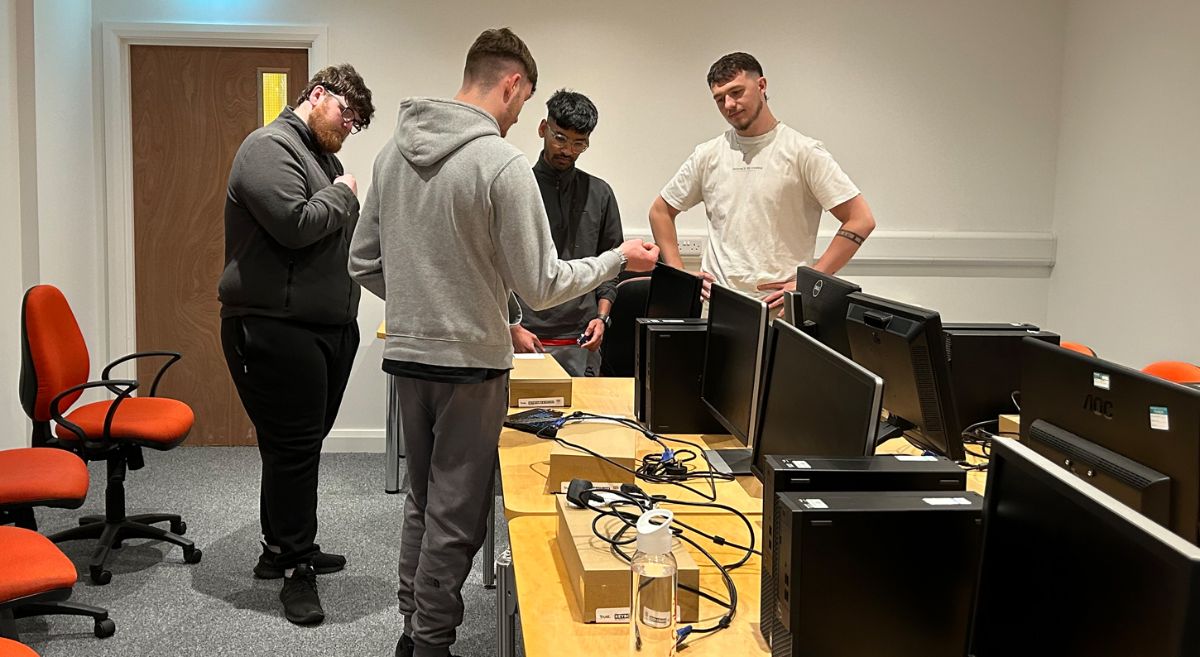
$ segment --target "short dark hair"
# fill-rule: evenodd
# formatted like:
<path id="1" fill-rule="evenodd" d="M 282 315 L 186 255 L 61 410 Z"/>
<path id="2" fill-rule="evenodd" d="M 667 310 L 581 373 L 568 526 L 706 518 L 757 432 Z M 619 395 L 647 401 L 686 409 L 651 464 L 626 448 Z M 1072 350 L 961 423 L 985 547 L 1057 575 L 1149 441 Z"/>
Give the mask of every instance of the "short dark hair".
<path id="1" fill-rule="evenodd" d="M 555 92 L 546 103 L 549 118 L 559 127 L 585 134 L 589 134 L 594 130 L 598 120 L 598 112 L 592 101 L 583 94 L 564 89 Z"/>
<path id="2" fill-rule="evenodd" d="M 375 111 L 372 101 L 372 94 L 362 78 L 351 65 L 345 63 L 335 66 L 330 66 L 322 69 L 313 76 L 297 100 L 298 105 L 306 101 L 315 87 L 321 86 L 331 93 L 344 96 L 348 105 L 358 116 L 361 128 L 367 128 Z"/>
<path id="3" fill-rule="evenodd" d="M 748 53 L 740 52 L 735 52 L 726 55 L 717 60 L 708 70 L 707 81 L 710 88 L 719 84 L 726 84 L 741 72 L 752 73 L 759 77 L 763 77 L 763 69 L 757 59 Z"/>
<path id="4" fill-rule="evenodd" d="M 497 83 L 505 70 L 505 64 L 515 63 L 522 67 L 535 92 L 538 78 L 537 65 L 527 46 L 511 29 L 505 27 L 486 30 L 479 35 L 468 51 L 464 72 L 464 79 L 489 88 Z"/>

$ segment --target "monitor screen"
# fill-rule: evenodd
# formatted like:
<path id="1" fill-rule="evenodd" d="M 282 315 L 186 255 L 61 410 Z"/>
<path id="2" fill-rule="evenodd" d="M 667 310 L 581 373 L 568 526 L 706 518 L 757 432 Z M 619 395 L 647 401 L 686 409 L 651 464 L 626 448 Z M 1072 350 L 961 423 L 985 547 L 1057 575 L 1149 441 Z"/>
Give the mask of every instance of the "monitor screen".
<path id="1" fill-rule="evenodd" d="M 847 357 L 851 356 L 850 348 L 845 326 L 846 315 L 849 303 L 848 295 L 861 290 L 858 285 L 831 275 L 825 274 L 806 266 L 797 268 L 796 293 L 799 299 L 795 324 L 823 343 Z"/>
<path id="2" fill-rule="evenodd" d="M 1021 390 L 1021 441 L 1056 462 L 1065 463 L 1074 453 L 1067 441 L 1053 440 L 1053 431 L 1034 431 L 1035 423 L 1060 430 L 1169 477 L 1170 485 L 1166 527 L 1189 541 L 1200 544 L 1200 391 L 1097 358 L 1026 338 L 1023 342 Z M 1112 480 L 1100 476 L 1090 467 L 1079 474 L 1119 498 L 1129 494 L 1128 483 L 1142 484 L 1123 473 Z"/>
<path id="3" fill-rule="evenodd" d="M 702 279 L 688 272 L 658 263 L 652 273 L 645 317 L 652 318 L 699 318 L 702 313 L 702 302 L 701 295 Z"/>
<path id="4" fill-rule="evenodd" d="M 966 459 L 955 409 L 939 314 L 929 310 L 859 293 L 852 293 L 849 298 L 846 326 L 854 361 L 883 378 L 885 385 L 883 405 L 889 415 L 879 438 L 902 434 L 914 445 L 958 461 Z"/>
<path id="5" fill-rule="evenodd" d="M 771 326 L 753 461 L 755 474 L 761 476 L 764 471 L 763 460 L 768 453 L 820 457 L 868 456 L 873 454 L 881 408 L 884 383 L 881 378 L 785 322 L 777 319 Z"/>
<path id="6" fill-rule="evenodd" d="M 752 448 L 755 428 L 759 389 L 768 319 L 768 306 L 761 300 L 713 283 L 708 314 L 708 335 L 704 357 L 705 361 L 701 387 L 701 399 L 723 426 L 747 446 Z"/>
<path id="7" fill-rule="evenodd" d="M 1056 657 L 1139 656 L 1172 657 L 1200 657 L 1200 550 L 1074 476 L 1022 444 L 1000 438 L 994 442 L 987 484 L 984 514 L 984 545 L 969 654 L 975 657 L 1011 657 L 1023 655 L 1052 655 Z"/>

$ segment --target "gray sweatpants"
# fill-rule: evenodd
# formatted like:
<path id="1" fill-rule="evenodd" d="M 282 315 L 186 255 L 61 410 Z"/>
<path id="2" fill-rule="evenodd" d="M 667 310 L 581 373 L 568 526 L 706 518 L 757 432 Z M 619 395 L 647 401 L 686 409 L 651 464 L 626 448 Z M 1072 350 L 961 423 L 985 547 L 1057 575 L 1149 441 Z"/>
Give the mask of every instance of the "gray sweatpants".
<path id="1" fill-rule="evenodd" d="M 399 566 L 399 609 L 405 621 L 404 632 L 416 642 L 418 657 L 446 656 L 456 637 L 456 629 L 462 622 L 464 609 L 461 589 L 471 569 L 472 559 L 485 540 L 488 515 L 492 504 L 498 440 L 507 408 L 508 376 L 504 375 L 478 384 L 439 383 L 401 377 L 395 379 L 400 415 L 400 430 L 406 449 L 409 489 L 404 507 Z"/>

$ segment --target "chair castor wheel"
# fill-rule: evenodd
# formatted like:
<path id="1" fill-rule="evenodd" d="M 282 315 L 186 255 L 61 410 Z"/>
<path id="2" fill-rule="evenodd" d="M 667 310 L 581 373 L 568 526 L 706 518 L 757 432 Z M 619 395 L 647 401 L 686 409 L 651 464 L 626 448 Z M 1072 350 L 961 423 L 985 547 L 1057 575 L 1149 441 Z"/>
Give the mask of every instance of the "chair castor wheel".
<path id="1" fill-rule="evenodd" d="M 170 531 L 177 535 L 182 535 L 186 534 L 187 528 L 187 523 L 182 520 L 177 521 L 171 521 L 170 526 Z"/>
<path id="2" fill-rule="evenodd" d="M 112 573 L 97 566 L 90 566 L 89 571 L 90 578 L 96 585 L 107 585 L 112 580 Z"/>
<path id="3" fill-rule="evenodd" d="M 115 621 L 106 618 L 101 620 L 96 620 L 94 627 L 94 633 L 97 638 L 107 638 L 114 635 L 116 628 Z"/>
<path id="4" fill-rule="evenodd" d="M 184 548 L 184 561 L 189 564 L 195 564 L 200 562 L 202 558 L 202 550 L 195 548 Z"/>

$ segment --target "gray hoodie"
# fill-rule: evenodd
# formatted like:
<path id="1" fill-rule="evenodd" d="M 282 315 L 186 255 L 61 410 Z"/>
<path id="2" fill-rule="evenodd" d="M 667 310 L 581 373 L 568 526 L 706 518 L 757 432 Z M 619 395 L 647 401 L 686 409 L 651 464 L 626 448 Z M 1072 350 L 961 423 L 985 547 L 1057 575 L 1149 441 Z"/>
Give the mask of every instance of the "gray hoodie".
<path id="1" fill-rule="evenodd" d="M 537 182 L 523 153 L 500 137 L 497 121 L 479 107 L 451 100 L 414 98 L 402 101 L 394 137 L 376 157 L 372 179 L 351 244 L 348 272 L 365 288 L 386 301 L 386 333 L 384 359 L 441 366 L 508 369 L 512 361 L 508 300 L 511 289 L 533 309 L 545 309 L 589 292 L 620 271 L 620 256 L 612 250 L 595 257 L 566 261 L 558 259 Z"/>

